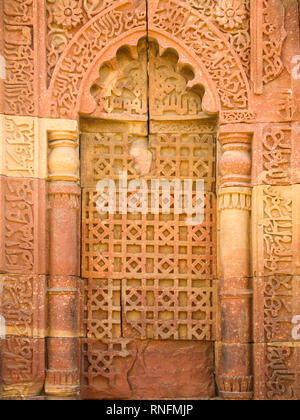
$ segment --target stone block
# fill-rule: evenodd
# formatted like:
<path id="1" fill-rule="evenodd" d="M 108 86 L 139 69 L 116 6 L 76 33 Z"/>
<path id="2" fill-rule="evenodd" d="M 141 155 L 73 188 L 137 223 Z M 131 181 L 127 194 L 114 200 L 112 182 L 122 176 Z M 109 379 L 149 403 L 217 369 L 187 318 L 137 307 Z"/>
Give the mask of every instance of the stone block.
<path id="1" fill-rule="evenodd" d="M 300 127 L 298 122 L 280 123 L 256 124 L 255 133 L 253 140 L 253 157 L 254 155 L 252 170 L 252 185 L 264 185 L 281 186 L 299 183 L 300 177 L 300 154 L 299 150 L 300 142 Z"/>
<path id="2" fill-rule="evenodd" d="M 291 186 L 256 186 L 253 190 L 252 231 L 253 276 L 258 277 L 266 277 L 274 275 L 300 275 L 300 223 L 299 219 L 300 207 L 300 185 L 293 185 Z"/>
<path id="3" fill-rule="evenodd" d="M 290 343 L 282 343 L 276 344 L 254 344 L 254 362 L 255 384 L 255 400 L 300 400 L 300 372 L 299 367 L 300 347 Z"/>
<path id="4" fill-rule="evenodd" d="M 22 398 L 40 395 L 44 384 L 45 360 L 45 346 L 44 339 L 28 338 L 13 336 L 7 336 L 5 340 L 2 340 L 1 347 L 1 371 L 0 380 L 2 383 L 2 397 L 13 397 Z"/>
<path id="5" fill-rule="evenodd" d="M 215 396 L 215 386 L 213 370 L 213 344 L 208 342 L 168 341 L 135 341 L 123 339 L 97 341 L 93 340 L 83 341 L 83 380 L 82 398 L 115 399 L 125 398 L 136 399 L 158 399 L 211 398 Z"/>
<path id="6" fill-rule="evenodd" d="M 134 343 L 130 340 L 121 338 L 110 340 L 93 340 L 95 339 L 82 340 L 82 379 L 81 398 L 86 399 L 129 399 L 133 397 L 132 390 L 128 381 L 128 375 L 132 368 L 135 360 L 137 351 Z"/>
<path id="7" fill-rule="evenodd" d="M 0 312 L 5 321 L 5 334 L 11 336 L 34 338 L 41 338 L 45 337 L 46 331 L 46 316 L 45 312 L 46 306 L 46 276 L 40 275 L 1 274 L 0 277 Z"/>
<path id="8" fill-rule="evenodd" d="M 137 342 L 137 353 L 135 362 L 128 375 L 128 380 L 131 386 L 133 394 L 133 398 L 142 399 L 174 399 L 211 398 L 215 396 L 215 380 L 213 370 L 213 343 L 206 342 L 170 341 L 150 341 L 146 342 Z"/>
<path id="9" fill-rule="evenodd" d="M 70 120 L 60 120 L 46 119 L 34 117 L 0 115 L 0 175 L 5 175 L 11 177 L 21 177 L 46 179 L 48 175 L 48 157 L 47 153 L 48 147 L 48 137 L 50 132 L 58 130 L 77 132 L 77 122 Z"/>
<path id="10" fill-rule="evenodd" d="M 0 175 L 0 215 L 1 219 L 0 230 L 0 272 L 5 272 L 17 274 L 28 274 L 32 275 L 41 274 L 46 274 L 46 198 L 46 188 L 45 181 L 29 178 L 8 178 Z"/>

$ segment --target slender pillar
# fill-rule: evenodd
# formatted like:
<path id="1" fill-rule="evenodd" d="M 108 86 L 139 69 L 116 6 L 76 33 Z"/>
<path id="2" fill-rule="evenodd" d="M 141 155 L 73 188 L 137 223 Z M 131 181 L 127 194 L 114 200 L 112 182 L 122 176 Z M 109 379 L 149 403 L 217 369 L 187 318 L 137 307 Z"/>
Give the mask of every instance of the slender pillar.
<path id="1" fill-rule="evenodd" d="M 80 189 L 77 184 L 79 164 L 77 134 L 76 132 L 50 132 L 49 137 L 49 147 L 50 151 L 48 161 L 49 176 L 48 197 L 49 249 L 49 254 L 48 303 L 47 369 L 45 390 L 46 394 L 60 397 L 75 396 L 79 391 L 79 333 L 80 329 L 79 314 L 79 257 L 80 195 Z"/>
<path id="2" fill-rule="evenodd" d="M 216 346 L 217 362 L 217 380 L 220 396 L 226 399 L 253 399 L 252 345 L 251 320 L 252 300 L 251 259 L 250 251 L 251 247 L 251 153 L 251 134 L 242 132 L 229 133 L 220 131 L 220 141 L 222 148 L 222 155 L 219 166 L 220 174 L 219 202 L 218 206 L 219 214 L 219 245 L 220 249 L 219 272 L 220 279 L 219 290 L 219 311 L 220 319 L 218 331 L 218 341 Z"/>

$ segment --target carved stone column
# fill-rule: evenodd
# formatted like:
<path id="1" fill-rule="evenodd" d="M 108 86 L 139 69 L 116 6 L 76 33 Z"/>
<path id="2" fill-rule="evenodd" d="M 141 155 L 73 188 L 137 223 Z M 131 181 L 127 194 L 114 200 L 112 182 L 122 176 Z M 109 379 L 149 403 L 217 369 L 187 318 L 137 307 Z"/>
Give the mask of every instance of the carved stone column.
<path id="1" fill-rule="evenodd" d="M 49 395 L 66 397 L 76 395 L 79 390 L 79 333 L 80 329 L 79 316 L 79 275 L 80 271 L 79 254 L 80 199 L 81 195 L 80 189 L 77 184 L 79 163 L 77 136 L 77 132 L 50 132 L 49 137 L 49 147 L 50 151 L 48 161 L 49 174 L 48 201 L 49 245 L 49 271 L 50 275 L 48 281 L 48 327 L 47 350 L 47 367 L 45 392 Z"/>
<path id="2" fill-rule="evenodd" d="M 251 134 L 242 132 L 234 133 L 223 132 L 221 127 L 220 140 L 222 148 L 222 154 L 219 167 L 221 177 L 219 192 L 219 245 L 220 249 L 219 272 L 220 283 L 219 288 L 219 312 L 220 320 L 218 328 L 217 359 L 217 379 L 220 396 L 226 399 L 253 399 L 253 390 L 251 334 L 252 286 L 251 275 L 251 197 L 252 193 L 251 186 Z"/>

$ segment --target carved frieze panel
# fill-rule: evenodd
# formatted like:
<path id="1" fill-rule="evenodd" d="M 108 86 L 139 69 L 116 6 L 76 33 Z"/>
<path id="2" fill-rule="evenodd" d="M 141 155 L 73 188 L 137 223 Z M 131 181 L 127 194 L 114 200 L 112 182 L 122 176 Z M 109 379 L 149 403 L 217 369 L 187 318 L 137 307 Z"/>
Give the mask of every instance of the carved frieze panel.
<path id="1" fill-rule="evenodd" d="M 33 0 L 6 0 L 4 3 L 4 23 L 11 25 L 33 25 Z"/>
<path id="2" fill-rule="evenodd" d="M 219 30 L 223 32 L 227 39 L 239 56 L 241 60 L 247 75 L 250 73 L 250 0 L 233 0 L 216 2 L 215 0 L 187 0 L 183 3 L 189 4 L 193 8 L 200 11 L 205 16 L 215 23 Z"/>
<path id="3" fill-rule="evenodd" d="M 0 176 L 0 190 L 2 214 L 4 215 L 4 223 L 1 224 L 0 231 L 0 251 L 1 258 L 0 271 L 18 274 L 45 274 L 45 181 L 31 179 L 29 178 L 8 178 Z"/>
<path id="4" fill-rule="evenodd" d="M 262 276 L 254 278 L 254 334 L 256 342 L 279 343 L 291 343 L 287 346 L 270 348 L 271 344 L 260 347 L 262 354 L 257 349 L 256 360 L 258 370 L 260 363 L 264 363 L 264 377 L 258 374 L 256 379 L 259 384 L 257 389 L 264 388 L 263 399 L 296 399 L 296 379 L 297 350 L 292 343 L 296 341 L 293 332 L 294 325 L 292 321 L 294 316 L 298 315 L 300 308 L 300 302 L 299 277 L 297 277 L 299 266 L 299 257 L 298 253 L 299 233 L 296 220 L 299 209 L 299 190 L 297 185 L 290 187 L 278 187 L 270 186 L 254 188 L 254 208 L 260 211 L 254 213 L 254 247 L 255 251 L 254 268 L 255 275 Z M 262 206 L 257 205 L 262 199 Z"/>
<path id="5" fill-rule="evenodd" d="M 113 5 L 117 4 L 120 0 L 46 0 L 47 26 L 47 68 L 48 84 L 49 84 L 56 64 L 68 44 L 82 27 L 90 20 Z M 131 8 L 145 2 L 145 0 L 137 1 L 134 0 L 130 2 Z M 110 15 L 108 15 L 106 20 L 107 26 L 114 21 L 110 21 Z"/>
<path id="6" fill-rule="evenodd" d="M 0 170 L 0 174 L 12 177 L 46 178 L 47 174 L 47 148 L 46 131 L 43 126 L 37 118 L 30 117 L 10 116 L 1 115 L 0 118 L 0 145 L 1 151 Z"/>
<path id="7" fill-rule="evenodd" d="M 299 347 L 295 347 L 287 344 L 257 344 L 254 346 L 255 358 L 255 383 L 255 398 L 258 400 L 268 400 L 272 401 L 277 400 L 299 400 L 299 376 L 297 372 L 298 368 L 299 352 Z"/>
<path id="8" fill-rule="evenodd" d="M 74 52 L 76 53 L 81 31 L 87 32 L 85 38 L 92 38 L 88 33 L 92 31 L 95 37 L 94 29 L 99 25 L 103 27 L 106 33 L 110 33 L 114 25 L 121 24 L 120 32 L 135 28 L 138 21 L 144 20 L 144 28 L 146 36 L 146 7 L 149 11 L 149 17 L 148 30 L 164 30 L 183 43 L 202 59 L 208 72 L 215 81 L 221 76 L 217 87 L 220 95 L 223 108 L 234 109 L 245 108 L 247 104 L 247 83 L 244 76 L 250 73 L 250 19 L 249 0 L 231 0 L 227 2 L 222 2 L 217 5 L 212 1 L 202 0 L 196 1 L 176 2 L 162 1 L 157 4 L 151 1 L 146 4 L 143 0 L 130 2 L 85 1 L 81 0 L 47 0 L 47 41 L 48 83 L 50 83 L 55 66 L 62 54 L 67 55 L 60 71 L 66 72 L 72 61 L 75 70 Z M 219 60 L 219 69 L 215 68 L 210 59 L 218 49 L 222 56 L 223 65 Z M 85 61 L 88 65 L 96 55 L 99 44 L 99 39 L 93 46 Z M 120 10 L 128 10 L 124 23 L 119 18 L 119 7 L 123 2 L 124 6 Z M 199 35 L 194 41 L 190 33 L 194 27 Z M 176 20 L 186 23 L 180 28 L 176 29 Z M 63 74 L 54 84 L 61 84 Z M 171 10 L 176 10 L 173 16 L 168 16 Z M 140 10 L 144 10 L 138 17 L 135 13 Z M 187 18 L 191 23 L 190 29 L 187 26 Z M 65 108 L 62 101 L 58 108 Z M 96 22 L 96 17 L 100 18 L 97 26 Z M 115 35 L 119 35 L 117 27 Z M 74 79 L 74 87 L 78 84 Z M 99 36 L 103 38 L 103 32 Z M 55 111 L 55 103 L 52 110 Z M 228 68 L 227 74 L 225 68 Z"/>
<path id="9" fill-rule="evenodd" d="M 2 384 L 4 397 L 8 397 L 10 396 L 23 398 L 33 396 L 39 395 L 43 388 L 45 363 L 44 359 L 45 349 L 44 339 L 38 339 L 10 336 L 9 336 L 2 342 L 1 357 L 1 373 L 0 377 Z"/>
<path id="10" fill-rule="evenodd" d="M 93 61 L 99 60 L 100 52 L 114 40 L 126 32 L 140 32 L 135 37 L 135 42 L 142 37 L 142 32 L 147 36 L 147 29 L 158 34 L 163 33 L 165 37 L 187 49 L 203 67 L 203 77 L 208 79 L 215 84 L 214 96 L 218 92 L 222 109 L 227 110 L 234 110 L 247 109 L 248 105 L 249 85 L 242 63 L 235 51 L 224 34 L 219 31 L 214 24 L 207 19 L 195 9 L 180 2 L 162 0 L 156 4 L 148 4 L 149 14 L 148 27 L 146 23 L 146 15 L 145 4 L 141 3 L 134 11 L 129 12 L 131 5 L 125 2 L 114 5 L 100 13 L 88 22 L 74 37 L 65 49 L 49 87 L 49 99 L 51 103 L 51 112 L 54 116 L 59 115 L 73 118 L 78 111 L 83 79 L 87 72 L 91 72 L 91 65 Z M 132 109 L 136 114 L 145 112 L 145 106 L 134 104 L 135 97 L 128 97 L 125 101 L 118 99 L 122 93 L 116 94 L 116 89 L 113 95 L 109 94 L 110 104 L 100 99 L 101 104 L 111 109 L 120 110 L 126 103 L 126 108 Z M 189 113 L 195 114 L 195 109 L 201 105 L 194 92 L 189 92 L 189 95 L 184 94 L 180 108 L 187 109 Z M 185 24 L 178 28 L 176 23 L 178 19 Z M 210 112 L 216 112 L 218 107 L 214 105 Z M 174 105 L 171 100 L 168 106 L 173 109 Z M 215 57 L 217 53 L 219 58 L 217 65 Z M 183 76 L 189 80 L 188 72 Z M 176 9 L 176 14 L 172 15 L 171 11 Z M 96 42 L 86 41 L 98 38 Z M 162 97 L 161 99 L 166 105 L 167 101 Z M 180 78 L 177 74 L 177 85 Z M 132 67 L 125 65 L 127 70 Z M 177 102 L 174 108 L 179 108 Z M 163 95 L 170 95 L 171 91 Z M 195 38 L 195 29 L 198 33 Z M 78 53 L 81 57 L 79 62 Z M 112 55 L 108 56 L 110 61 Z"/>
<path id="11" fill-rule="evenodd" d="M 1 294 L 1 313 L 5 320 L 5 331 L 6 335 L 11 335 L 23 337 L 45 337 L 45 276 L 38 276 L 9 274 L 5 274 L 1 276 L 2 287 Z"/>
<path id="12" fill-rule="evenodd" d="M 51 107 L 51 113 L 53 117 L 59 115 L 63 117 L 70 116 L 70 108 L 75 107 L 78 96 L 78 91 L 85 75 L 91 64 L 98 54 L 114 40 L 122 34 L 134 29 L 146 32 L 146 11 L 144 2 L 135 9 L 130 1 L 121 1 L 104 11 L 89 21 L 87 25 L 76 35 L 62 58 L 60 67 L 50 86 L 50 93 L 53 92 Z M 69 77 L 72 81 L 70 85 Z"/>
<path id="13" fill-rule="evenodd" d="M 82 0 L 46 0 L 47 26 L 47 68 L 48 84 L 50 80 L 55 66 L 64 49 L 68 43 L 80 28 L 87 22 L 87 18 L 83 11 Z"/>
<path id="14" fill-rule="evenodd" d="M 35 30 L 33 26 L 33 0 L 24 0 L 20 1 L 12 0 L 6 0 L 3 6 L 3 53 L 5 60 L 5 73 L 3 103 L 3 109 L 6 114 L 17 115 L 34 115 L 35 111 L 34 72 L 34 45 L 33 34 Z"/>
<path id="15" fill-rule="evenodd" d="M 298 276 L 284 275 L 273 275 L 275 276 L 263 277 L 254 279 L 254 309 L 255 325 L 254 330 L 255 342 L 266 342 L 270 343 L 287 342 L 295 342 L 295 337 L 293 337 L 293 333 L 295 326 L 292 319 L 299 314 L 300 308 L 300 285 Z"/>
<path id="16" fill-rule="evenodd" d="M 300 176 L 299 167 L 300 163 L 299 142 L 299 123 L 283 123 L 281 124 L 262 124 L 257 127 L 256 135 L 254 136 L 253 147 L 253 151 L 255 158 L 253 163 L 252 178 L 253 185 L 266 185 L 281 186 L 294 184 L 299 182 Z"/>
<path id="17" fill-rule="evenodd" d="M 220 122 L 224 124 L 231 123 L 250 123 L 255 121 L 256 117 L 256 113 L 252 111 L 222 111 L 220 114 Z"/>
<path id="18" fill-rule="evenodd" d="M 194 119 L 203 117 L 202 99 L 204 95 L 204 89 L 198 76 L 195 80 L 195 72 L 191 67 L 179 60 L 177 52 L 166 49 L 161 49 L 156 41 L 141 38 L 138 43 L 137 48 L 121 47 L 116 54 L 116 59 L 106 62 L 100 67 L 98 79 L 94 81 L 90 90 L 95 102 L 95 110 L 89 116 L 104 118 L 115 118 L 124 119 L 147 120 L 149 107 L 150 118 L 163 118 Z"/>
<path id="19" fill-rule="evenodd" d="M 286 32 L 284 28 L 284 12 L 283 5 L 277 0 L 262 0 L 263 28 L 263 81 L 266 84 L 270 82 L 279 76 L 283 70 L 283 64 L 281 56 L 283 43 L 286 37 Z"/>
<path id="20" fill-rule="evenodd" d="M 253 226 L 254 242 L 253 246 L 255 251 L 254 260 L 254 276 L 292 275 L 297 273 L 297 268 L 298 254 L 297 245 L 299 241 L 297 227 L 295 220 L 299 206 L 299 186 L 295 185 L 290 187 L 259 186 L 254 188 L 254 211 Z"/>
<path id="21" fill-rule="evenodd" d="M 258 184 L 271 185 L 288 185 L 291 183 L 292 167 L 292 124 L 269 124 L 267 125 L 262 125 L 258 131 L 254 141 L 253 147 L 256 158 L 254 162 L 252 181 L 254 185 Z"/>
<path id="22" fill-rule="evenodd" d="M 225 35 L 222 38 L 212 23 L 194 9 L 175 0 L 160 0 L 155 7 L 149 9 L 149 22 L 150 28 L 165 31 L 169 36 L 174 37 L 181 42 L 197 56 L 205 66 L 207 72 L 215 83 L 220 99 L 222 109 L 227 110 L 248 108 L 248 85 L 242 64 L 237 62 L 234 50 L 230 45 Z M 217 54 L 219 59 L 217 64 L 215 58 Z"/>
<path id="23" fill-rule="evenodd" d="M 263 86 L 274 80 L 283 72 L 284 68 L 282 58 L 282 47 L 287 34 L 284 27 L 285 9 L 283 3 L 279 0 L 259 0 L 250 2 L 251 8 L 251 77 L 254 89 L 254 93 L 259 94 L 263 94 Z"/>
<path id="24" fill-rule="evenodd" d="M 253 244 L 254 258 L 253 262 L 254 276 L 254 335 L 256 343 L 291 343 L 295 342 L 293 318 L 299 314 L 300 306 L 299 265 L 299 231 L 296 220 L 299 213 L 299 189 L 297 184 L 293 186 L 266 186 L 254 187 L 253 216 Z"/>

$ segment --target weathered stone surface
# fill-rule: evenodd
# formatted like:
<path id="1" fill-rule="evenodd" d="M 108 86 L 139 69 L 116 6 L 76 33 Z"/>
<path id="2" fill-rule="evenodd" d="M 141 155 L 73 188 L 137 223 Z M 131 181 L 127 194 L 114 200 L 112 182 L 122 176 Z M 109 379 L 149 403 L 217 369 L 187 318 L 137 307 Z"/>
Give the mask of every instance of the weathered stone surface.
<path id="1" fill-rule="evenodd" d="M 47 305 L 48 310 L 47 315 L 47 326 L 48 336 L 53 337 L 78 337 L 80 332 L 81 305 L 82 281 L 78 277 L 72 276 L 60 276 L 48 276 Z"/>
<path id="2" fill-rule="evenodd" d="M 203 398 L 211 398 L 215 396 L 215 381 L 213 371 L 213 343 L 164 341 L 137 342 L 138 351 L 135 362 L 132 368 L 128 374 L 128 380 L 132 389 L 133 398 L 148 399 Z"/>
<path id="3" fill-rule="evenodd" d="M 37 275 L 4 274 L 0 276 L 0 311 L 5 321 L 5 330 L 3 334 L 20 337 L 39 338 L 45 337 L 46 333 L 46 316 L 45 312 L 46 306 L 46 277 Z"/>
<path id="4" fill-rule="evenodd" d="M 213 370 L 213 343 L 162 341 L 134 341 L 122 339 L 114 340 L 89 340 L 83 344 L 83 376 L 84 380 L 82 394 L 83 398 L 117 399 L 122 398 L 143 399 L 210 398 L 215 396 L 215 386 Z"/>
<path id="5" fill-rule="evenodd" d="M 299 216 L 300 202 L 300 187 L 298 184 L 290 186 L 278 186 L 270 185 L 254 187 L 253 192 L 252 226 L 253 244 L 253 275 L 260 277 L 276 275 L 300 275 L 300 227 Z"/>
<path id="6" fill-rule="evenodd" d="M 80 381 L 79 357 L 80 347 L 79 340 L 76 338 L 67 338 L 69 337 L 57 338 L 52 337 L 46 339 L 47 347 L 47 363 L 45 383 L 45 392 L 47 395 L 70 396 L 77 395 L 80 389 L 79 385 Z"/>

